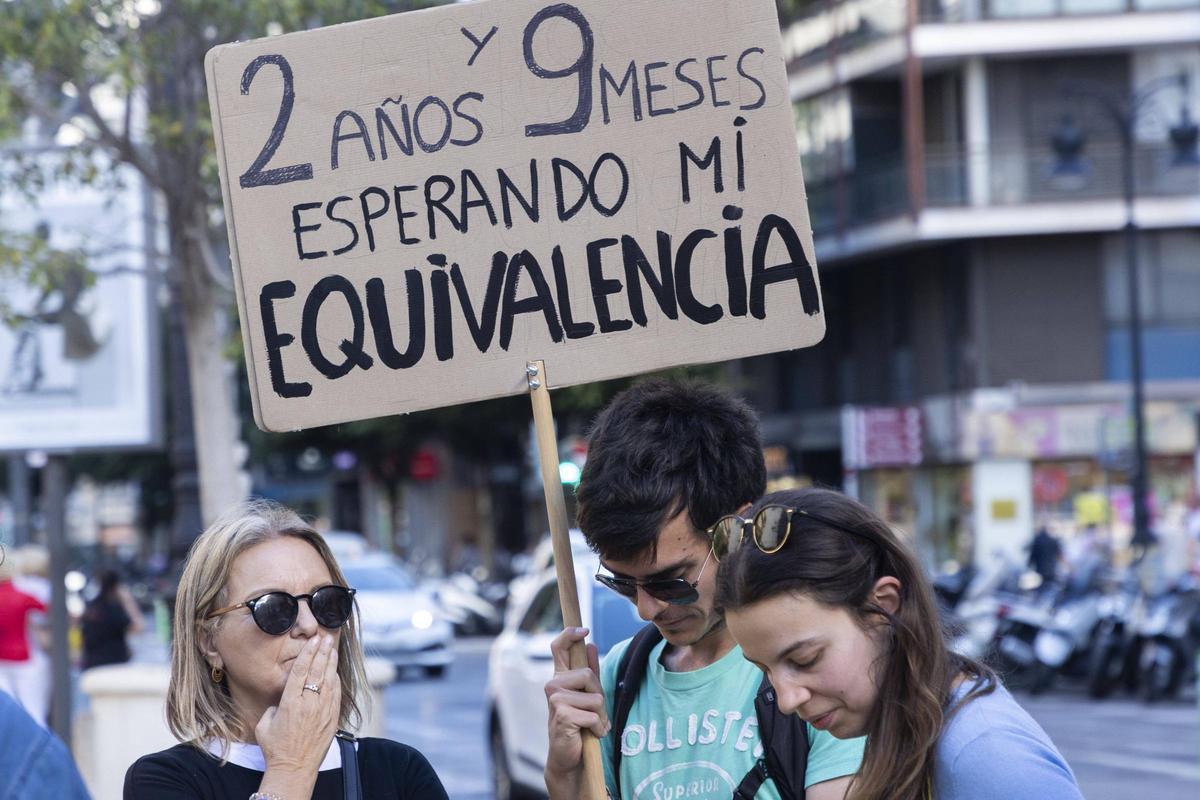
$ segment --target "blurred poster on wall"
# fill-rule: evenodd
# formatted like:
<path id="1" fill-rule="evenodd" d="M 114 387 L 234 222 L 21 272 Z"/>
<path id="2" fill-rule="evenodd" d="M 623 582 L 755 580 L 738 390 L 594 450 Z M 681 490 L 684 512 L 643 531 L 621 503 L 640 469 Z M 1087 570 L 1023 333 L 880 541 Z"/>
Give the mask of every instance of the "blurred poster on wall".
<path id="1" fill-rule="evenodd" d="M 134 174 L 124 174 L 116 185 L 99 187 L 70 182 L 50 183 L 31 197 L 9 186 L 0 195 L 0 244 L 6 259 L 0 266 L 0 451 L 56 451 L 154 447 L 160 442 L 158 333 L 151 292 L 155 229 L 151 205 L 152 196 Z M 59 156 L 45 154 L 38 157 L 47 161 Z"/>

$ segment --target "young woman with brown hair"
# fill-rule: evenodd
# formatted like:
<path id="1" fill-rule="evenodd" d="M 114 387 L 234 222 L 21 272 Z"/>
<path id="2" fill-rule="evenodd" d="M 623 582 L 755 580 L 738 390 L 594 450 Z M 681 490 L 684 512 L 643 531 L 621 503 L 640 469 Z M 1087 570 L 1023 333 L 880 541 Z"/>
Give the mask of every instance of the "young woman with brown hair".
<path id="1" fill-rule="evenodd" d="M 855 800 L 1082 800 L 1073 774 L 1046 734 L 1008 693 L 988 667 L 948 651 L 931 587 L 912 551 L 870 509 L 839 493 L 818 488 L 768 494 L 741 516 L 725 517 L 709 529 L 720 565 L 717 601 L 725 610 L 729 630 L 748 658 L 768 674 L 782 710 L 796 712 L 811 724 L 840 738 L 868 735 L 863 764 L 846 797 Z"/>

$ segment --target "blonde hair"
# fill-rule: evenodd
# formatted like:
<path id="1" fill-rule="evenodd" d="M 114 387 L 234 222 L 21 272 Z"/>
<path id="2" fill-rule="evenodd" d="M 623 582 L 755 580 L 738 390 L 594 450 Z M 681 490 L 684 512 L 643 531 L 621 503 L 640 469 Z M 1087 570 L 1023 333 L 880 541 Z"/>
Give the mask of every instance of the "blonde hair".
<path id="1" fill-rule="evenodd" d="M 0 582 L 12 580 L 17 575 L 17 569 L 11 554 L 7 553 L 6 549 L 2 543 L 0 543 Z"/>
<path id="2" fill-rule="evenodd" d="M 225 587 L 236 558 L 254 545 L 284 537 L 294 537 L 309 543 L 319 553 L 335 583 L 347 586 L 346 579 L 321 535 L 293 511 L 273 501 L 254 499 L 235 506 L 197 538 L 190 549 L 178 587 L 174 617 L 174 636 L 166 714 L 171 733 L 180 741 L 203 749 L 206 742 L 216 740 L 227 754 L 232 741 L 250 741 L 253 731 L 246 728 L 225 685 L 212 681 L 211 668 L 201 648 L 214 635 L 224 617 L 206 619 L 209 612 L 227 603 Z M 338 650 L 338 674 L 341 685 L 340 728 L 358 727 L 363 717 L 357 698 L 367 684 L 357 613 L 342 627 Z"/>
<path id="3" fill-rule="evenodd" d="M 46 547 L 38 544 L 29 544 L 17 548 L 12 555 L 14 564 L 19 574 L 44 578 L 49 577 L 49 553 Z"/>

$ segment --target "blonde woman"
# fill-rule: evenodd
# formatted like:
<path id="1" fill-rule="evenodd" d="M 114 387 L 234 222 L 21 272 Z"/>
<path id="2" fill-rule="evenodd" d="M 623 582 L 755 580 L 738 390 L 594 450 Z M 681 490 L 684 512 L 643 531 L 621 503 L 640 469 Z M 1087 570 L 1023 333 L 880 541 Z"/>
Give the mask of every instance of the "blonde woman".
<path id="1" fill-rule="evenodd" d="M 167 712 L 168 724 L 181 745 L 138 759 L 127 772 L 124 797 L 163 800 L 247 798 L 254 800 L 338 799 L 351 791 L 368 798 L 440 800 L 447 794 L 427 760 L 413 748 L 384 739 L 360 739 L 352 743 L 337 730 L 358 723 L 361 715 L 355 699 L 365 678 L 353 593 L 322 537 L 294 513 L 273 502 L 253 501 L 239 506 L 204 532 L 192 546 L 178 588 Z"/>

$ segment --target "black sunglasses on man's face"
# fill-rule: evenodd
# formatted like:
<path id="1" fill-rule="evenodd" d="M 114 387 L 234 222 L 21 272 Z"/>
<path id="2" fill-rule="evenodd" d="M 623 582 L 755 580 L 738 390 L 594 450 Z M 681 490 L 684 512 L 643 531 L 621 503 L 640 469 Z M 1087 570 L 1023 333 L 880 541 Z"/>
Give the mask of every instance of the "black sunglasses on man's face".
<path id="1" fill-rule="evenodd" d="M 674 605 L 689 605 L 696 602 L 699 596 L 697 588 L 704 571 L 713 554 L 710 549 L 695 581 L 689 582 L 683 577 L 659 579 L 640 580 L 629 578 L 624 578 L 596 573 L 595 580 L 630 600 L 636 600 L 637 590 L 640 588 L 653 598 Z"/>

